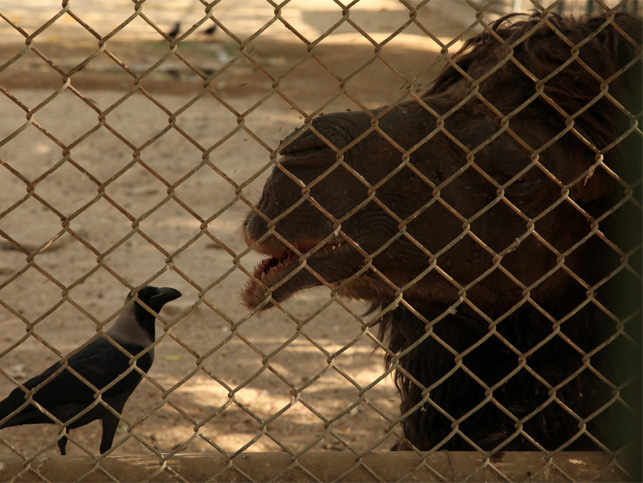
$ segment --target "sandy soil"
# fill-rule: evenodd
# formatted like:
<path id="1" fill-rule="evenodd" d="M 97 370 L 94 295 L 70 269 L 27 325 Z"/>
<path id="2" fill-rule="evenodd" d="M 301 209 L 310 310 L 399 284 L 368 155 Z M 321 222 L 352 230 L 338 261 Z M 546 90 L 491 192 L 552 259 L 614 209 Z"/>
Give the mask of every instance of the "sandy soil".
<path id="1" fill-rule="evenodd" d="M 131 286 L 146 284 L 174 286 L 185 295 L 163 309 L 154 367 L 126 406 L 115 444 L 118 455 L 153 452 L 251 451 L 324 449 L 361 451 L 389 448 L 395 441 L 398 400 L 390 377 L 383 374 L 382 351 L 373 352 L 374 334 L 364 327 L 363 304 L 330 302 L 327 289 L 311 290 L 271 311 L 253 314 L 241 305 L 238 294 L 260 257 L 246 249 L 239 232 L 240 223 L 258 196 L 271 165 L 270 155 L 281 138 L 308 116 L 323 111 L 372 107 L 399 99 L 409 81 L 418 92 L 434 74 L 440 47 L 415 32 L 401 34 L 374 58 L 372 45 L 355 32 L 340 31 L 309 54 L 304 44 L 283 35 L 265 36 L 249 44 L 244 56 L 227 37 L 186 39 L 172 55 L 166 42 L 139 37 L 138 42 L 111 41 L 103 53 L 89 40 L 80 41 L 57 26 L 37 40 L 35 49 L 24 51 L 24 44 L 5 42 L 0 49 L 1 64 L 24 53 L 0 72 L 0 112 L 0 187 L 0 396 L 90 338 L 97 328 L 115 314 Z M 56 454 L 56 426 L 10 428 L 0 432 L 0 454 Z M 68 453 L 97 452 L 99 427 L 96 423 L 73 432 Z M 372 15 L 373 37 L 383 38 L 397 28 Z M 304 16 L 312 32 L 323 31 L 331 16 Z M 16 34 L 4 24 L 0 37 Z M 66 72 L 72 76 L 67 84 L 60 83 Z M 379 2 L 388 8 L 397 2 Z"/>

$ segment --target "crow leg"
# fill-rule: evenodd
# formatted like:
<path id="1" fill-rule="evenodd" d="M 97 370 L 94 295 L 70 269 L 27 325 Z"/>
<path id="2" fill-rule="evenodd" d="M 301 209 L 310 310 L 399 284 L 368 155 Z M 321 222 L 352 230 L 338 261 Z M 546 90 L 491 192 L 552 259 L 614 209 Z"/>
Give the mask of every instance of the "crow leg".
<path id="1" fill-rule="evenodd" d="M 100 453 L 102 454 L 109 450 L 112 446 L 113 441 L 119 421 L 119 418 L 114 415 L 109 411 L 102 419 L 102 425 L 103 429 L 100 448 Z"/>
<path id="2" fill-rule="evenodd" d="M 62 434 L 57 443 L 58 447 L 60 451 L 61 455 L 66 455 L 66 446 L 67 442 L 66 429 L 63 429 Z"/>

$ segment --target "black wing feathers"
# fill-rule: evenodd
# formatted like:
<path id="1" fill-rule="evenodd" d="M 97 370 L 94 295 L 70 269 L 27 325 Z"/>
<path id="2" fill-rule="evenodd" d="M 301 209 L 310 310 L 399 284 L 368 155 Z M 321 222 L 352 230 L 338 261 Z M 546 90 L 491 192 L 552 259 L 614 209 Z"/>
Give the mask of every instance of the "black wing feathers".
<path id="1" fill-rule="evenodd" d="M 141 376 L 136 369 L 130 369 L 130 358 L 104 338 L 99 338 L 69 359 L 68 365 L 97 389 L 102 389 L 128 370 L 130 371 L 103 394 L 103 398 L 107 400 L 125 391 L 131 392 L 141 380 Z M 23 385 L 28 389 L 32 389 L 44 383 L 34 394 L 33 399 L 47 409 L 52 410 L 57 406 L 71 403 L 79 405 L 79 410 L 93 402 L 95 398 L 95 390 L 83 382 L 74 374 L 66 369 L 51 378 L 54 373 L 60 369 L 61 365 L 58 361 L 40 374 L 26 381 Z M 6 399 L 0 402 L 0 419 L 4 418 L 25 402 L 26 393 L 19 387 L 12 391 Z M 151 366 L 152 360 L 150 354 L 145 354 L 137 360 L 137 366 L 146 373 Z M 122 347 L 134 356 L 142 351 L 144 347 L 127 345 Z"/>

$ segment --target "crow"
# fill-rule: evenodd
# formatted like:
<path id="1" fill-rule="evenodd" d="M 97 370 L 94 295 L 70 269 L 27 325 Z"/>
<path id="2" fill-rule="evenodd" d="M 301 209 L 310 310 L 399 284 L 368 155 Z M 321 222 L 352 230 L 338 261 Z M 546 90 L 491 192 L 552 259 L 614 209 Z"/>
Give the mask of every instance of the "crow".
<path id="1" fill-rule="evenodd" d="M 178 37 L 181 32 L 181 22 L 177 21 L 169 32 L 166 33 L 167 37 L 172 40 Z M 212 26 L 203 31 L 203 34 L 210 36 L 214 34 L 218 30 L 218 26 L 215 22 Z"/>
<path id="2" fill-rule="evenodd" d="M 218 27 L 218 26 L 215 22 L 211 27 L 207 28 L 203 33 L 207 35 L 213 35 L 216 31 Z"/>
<path id="3" fill-rule="evenodd" d="M 43 372 L 12 391 L 6 399 L 0 401 L 0 429 L 19 425 L 44 423 L 55 424 L 62 423 L 64 431 L 57 444 L 61 454 L 66 455 L 67 431 L 87 424 L 95 420 L 101 420 L 103 429 L 100 447 L 101 455 L 111 448 L 118 424 L 124 405 L 142 379 L 141 373 L 134 368 L 134 363 L 144 373 L 148 372 L 153 362 L 153 348 L 136 357 L 155 341 L 155 318 L 164 304 L 181 296 L 180 292 L 172 288 L 146 286 L 137 291 L 133 290 L 127 297 L 123 309 L 109 330 L 99 334 L 93 342 L 72 352 L 66 363 L 57 362 Z M 89 384 L 81 380 L 79 376 L 86 380 Z"/>
<path id="4" fill-rule="evenodd" d="M 167 35 L 170 39 L 174 39 L 178 36 L 181 31 L 181 22 L 176 22 L 173 27 L 167 34 Z"/>

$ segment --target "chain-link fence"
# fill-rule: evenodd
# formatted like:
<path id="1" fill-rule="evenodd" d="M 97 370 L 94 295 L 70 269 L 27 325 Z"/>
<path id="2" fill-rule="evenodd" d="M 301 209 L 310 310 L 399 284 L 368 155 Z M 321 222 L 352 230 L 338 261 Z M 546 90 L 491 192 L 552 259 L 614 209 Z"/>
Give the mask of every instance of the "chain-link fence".
<path id="1" fill-rule="evenodd" d="M 393 479 L 612 480 L 636 477 L 626 461 L 641 457 L 634 429 L 640 430 L 641 234 L 641 3 L 637 1 L 490 1 L 296 0 L 52 2 L 0 3 L 0 182 L 0 318 L 4 332 L 0 349 L 0 397 L 20 388 L 21 405 L 2 409 L 0 439 L 2 479 L 214 480 L 259 479 Z M 81 413 L 65 420 L 29 380 L 59 361 L 72 386 L 52 391 L 71 402 L 91 388 Z M 106 339 L 112 352 L 95 367 L 127 365 L 99 384 L 70 361 L 76 352 Z M 75 422 L 102 408 L 120 418 L 112 447 L 101 456 L 96 422 L 75 429 Z M 135 301 L 122 302 L 129 293 L 158 312 L 155 341 L 126 319 Z M 156 307 L 140 289 L 146 285 L 175 287 L 183 296 Z M 109 391 L 129 376 L 142 379 L 121 412 Z M 25 408 L 55 424 L 30 425 L 15 419 Z M 594 15 L 593 20 L 559 18 L 569 13 Z M 66 460 L 54 458 L 66 437 Z M 528 14 L 495 21 L 514 10 Z"/>

